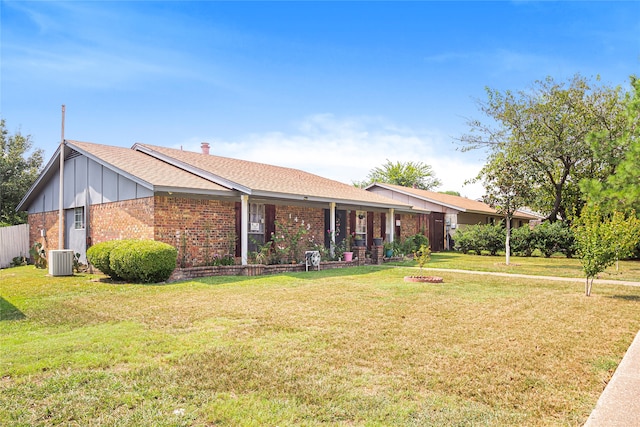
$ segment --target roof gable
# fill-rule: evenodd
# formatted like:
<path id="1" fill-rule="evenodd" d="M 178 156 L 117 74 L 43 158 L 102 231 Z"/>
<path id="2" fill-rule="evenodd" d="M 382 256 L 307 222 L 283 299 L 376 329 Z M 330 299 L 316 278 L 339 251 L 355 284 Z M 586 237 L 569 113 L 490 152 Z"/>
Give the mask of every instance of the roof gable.
<path id="1" fill-rule="evenodd" d="M 365 189 L 369 190 L 376 186 L 405 194 L 433 203 L 438 204 L 464 212 L 484 214 L 495 215 L 499 215 L 495 209 L 483 202 L 478 201 L 463 197 L 420 189 L 385 183 L 376 183 L 370 185 Z M 533 216 L 522 212 L 518 212 L 513 217 L 525 219 L 537 219 Z"/>

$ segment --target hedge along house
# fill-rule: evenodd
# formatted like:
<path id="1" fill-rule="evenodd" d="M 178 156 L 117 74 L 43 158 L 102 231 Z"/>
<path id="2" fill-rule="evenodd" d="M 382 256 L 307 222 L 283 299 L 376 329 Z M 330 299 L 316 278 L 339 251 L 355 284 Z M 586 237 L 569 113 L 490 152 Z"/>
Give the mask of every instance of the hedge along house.
<path id="1" fill-rule="evenodd" d="M 503 220 L 502 215 L 498 214 L 495 209 L 485 203 L 463 197 L 407 187 L 383 183 L 374 183 L 365 188 L 366 190 L 382 196 L 426 210 L 431 213 L 419 216 L 419 226 L 429 238 L 432 251 L 452 250 L 452 238 L 456 230 L 469 225 L 482 224 L 493 224 Z M 524 212 L 518 211 L 512 219 L 512 227 L 520 227 L 526 225 L 531 221 L 540 219 L 535 216 Z"/>
<path id="2" fill-rule="evenodd" d="M 346 184 L 294 169 L 210 155 L 208 143 L 202 143 L 203 153 L 197 153 L 142 144 L 126 148 L 74 141 L 64 141 L 64 247 L 79 253 L 84 262 L 87 246 L 104 241 L 132 238 L 163 241 L 177 247 L 181 266 L 207 265 L 215 256 L 234 255 L 241 264 L 247 264 L 249 253 L 256 249 L 256 244 L 271 240 L 277 224 L 287 228 L 306 227 L 306 237 L 329 248 L 332 238 L 338 245 L 349 232 L 359 234 L 370 247 L 373 237 L 383 236 L 392 241 L 396 235 L 391 222 L 397 211 L 407 216 L 409 222 L 416 216 L 416 208 Z M 58 248 L 59 165 L 60 147 L 18 206 L 18 210 L 27 210 L 29 215 L 30 243 L 41 242 L 47 251 Z"/>

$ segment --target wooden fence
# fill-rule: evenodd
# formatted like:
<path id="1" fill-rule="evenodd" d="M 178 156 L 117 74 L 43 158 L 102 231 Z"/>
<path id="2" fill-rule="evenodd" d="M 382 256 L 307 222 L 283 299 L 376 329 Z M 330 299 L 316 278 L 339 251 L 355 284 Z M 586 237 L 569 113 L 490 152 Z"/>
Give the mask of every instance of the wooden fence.
<path id="1" fill-rule="evenodd" d="M 29 226 L 25 224 L 7 227 L 0 227 L 0 268 L 4 268 L 9 267 L 14 257 L 23 256 L 29 257 Z"/>

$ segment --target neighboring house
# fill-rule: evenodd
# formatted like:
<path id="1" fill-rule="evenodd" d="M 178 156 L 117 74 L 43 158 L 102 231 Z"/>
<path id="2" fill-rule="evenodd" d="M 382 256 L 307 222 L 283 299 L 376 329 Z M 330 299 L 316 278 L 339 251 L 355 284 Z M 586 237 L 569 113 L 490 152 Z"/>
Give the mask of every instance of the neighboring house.
<path id="1" fill-rule="evenodd" d="M 415 233 L 417 217 L 428 212 L 359 188 L 294 169 L 210 155 L 208 143 L 202 143 L 202 154 L 142 144 L 127 148 L 65 140 L 63 177 L 64 247 L 81 254 L 81 260 L 85 260 L 87 246 L 104 241 L 130 238 L 151 239 L 168 243 L 177 247 L 182 266 L 205 265 L 213 256 L 231 253 L 243 264 L 247 263 L 249 253 L 256 249 L 256 243 L 268 242 L 276 229 L 276 222 L 287 227 L 298 227 L 304 224 L 308 231 L 307 237 L 328 247 L 333 234 L 339 244 L 347 233 L 355 232 L 365 238 L 369 248 L 374 237 L 384 236 L 388 240 Z M 17 209 L 29 211 L 30 245 L 37 241 L 43 243 L 46 250 L 58 249 L 60 167 L 58 149 L 40 176 L 22 200 Z M 393 221 L 397 214 L 404 216 L 402 228 Z"/>
<path id="2" fill-rule="evenodd" d="M 497 211 L 485 203 L 463 197 L 424 190 L 383 183 L 374 183 L 365 188 L 366 190 L 391 199 L 398 202 L 409 204 L 415 207 L 430 211 L 423 224 L 424 234 L 428 236 L 433 251 L 439 251 L 445 249 L 451 249 L 451 240 L 456 230 L 469 225 L 496 223 L 504 219 Z M 529 213 L 517 211 L 512 220 L 512 227 L 519 227 L 530 224 L 528 222 L 539 218 Z"/>

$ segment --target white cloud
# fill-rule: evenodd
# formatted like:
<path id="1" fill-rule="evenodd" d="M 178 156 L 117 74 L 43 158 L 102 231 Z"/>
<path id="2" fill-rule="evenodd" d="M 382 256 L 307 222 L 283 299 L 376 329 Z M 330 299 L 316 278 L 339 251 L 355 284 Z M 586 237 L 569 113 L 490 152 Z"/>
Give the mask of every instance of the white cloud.
<path id="1" fill-rule="evenodd" d="M 252 134 L 235 141 L 227 141 L 214 138 L 191 138 L 180 145 L 185 150 L 200 151 L 200 143 L 205 140 L 211 144 L 211 154 L 300 169 L 328 178 L 348 183 L 365 179 L 371 169 L 384 163 L 388 159 L 392 161 L 420 161 L 432 166 L 436 175 L 444 184 L 437 190 L 453 190 L 473 199 L 483 195 L 482 185 L 478 184 L 464 185 L 465 181 L 474 178 L 482 166 L 477 160 L 465 159 L 468 155 L 455 151 L 449 137 L 437 132 L 411 130 L 377 117 L 360 117 L 338 118 L 330 114 L 318 114 L 307 117 L 298 123 L 293 133 L 271 132 L 260 134 Z"/>

